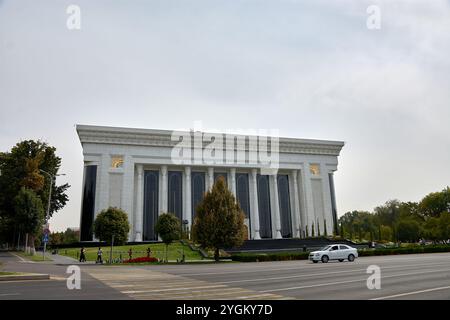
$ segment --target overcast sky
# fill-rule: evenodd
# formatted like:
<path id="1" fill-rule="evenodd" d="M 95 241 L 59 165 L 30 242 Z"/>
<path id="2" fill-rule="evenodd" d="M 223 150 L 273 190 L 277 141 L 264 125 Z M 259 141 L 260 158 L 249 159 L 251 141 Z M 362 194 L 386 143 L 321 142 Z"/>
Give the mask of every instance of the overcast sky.
<path id="1" fill-rule="evenodd" d="M 58 183 L 70 182 L 70 203 L 51 220 L 51 229 L 58 230 L 79 225 L 83 160 L 82 151 L 74 125 L 81 124 L 170 129 L 193 127 L 194 121 L 201 120 L 205 128 L 279 129 L 281 136 L 338 140 L 346 141 L 335 177 L 339 215 L 353 209 L 370 210 L 387 200 L 418 201 L 425 194 L 443 189 L 450 181 L 450 2 L 442 0 L 366 1 L 220 0 L 134 1 L 126 0 L 46 1 L 0 0 L 0 150 L 5 151 L 21 139 L 42 139 L 55 146 L 62 159 L 62 172 L 68 176 L 58 178 Z M 81 7 L 81 30 L 68 30 L 66 9 L 71 3 Z M 377 4 L 381 11 L 381 30 L 369 30 L 366 25 L 368 5 Z"/>

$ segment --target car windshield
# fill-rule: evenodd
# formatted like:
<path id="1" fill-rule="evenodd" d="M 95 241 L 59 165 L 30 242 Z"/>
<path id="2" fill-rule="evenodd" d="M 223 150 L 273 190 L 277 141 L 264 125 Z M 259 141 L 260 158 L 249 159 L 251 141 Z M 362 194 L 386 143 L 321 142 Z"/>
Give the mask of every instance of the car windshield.
<path id="1" fill-rule="evenodd" d="M 328 245 L 324 247 L 319 251 L 326 251 L 332 246 Z"/>

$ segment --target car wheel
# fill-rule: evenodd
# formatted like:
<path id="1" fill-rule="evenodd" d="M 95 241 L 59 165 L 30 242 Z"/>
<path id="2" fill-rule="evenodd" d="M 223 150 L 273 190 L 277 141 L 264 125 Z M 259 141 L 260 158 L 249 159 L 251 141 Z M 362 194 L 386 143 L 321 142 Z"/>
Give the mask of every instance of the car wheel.
<path id="1" fill-rule="evenodd" d="M 348 261 L 353 262 L 355 260 L 355 256 L 352 254 L 351 253 L 348 257 Z"/>
<path id="2" fill-rule="evenodd" d="M 343 262 L 345 260 L 343 259 L 339 259 L 339 262 Z"/>
<path id="3" fill-rule="evenodd" d="M 321 259 L 322 263 L 327 263 L 329 261 L 329 257 L 327 255 L 323 255 Z"/>
<path id="4" fill-rule="evenodd" d="M 313 263 L 318 263 L 318 260 L 313 260 L 312 259 Z"/>

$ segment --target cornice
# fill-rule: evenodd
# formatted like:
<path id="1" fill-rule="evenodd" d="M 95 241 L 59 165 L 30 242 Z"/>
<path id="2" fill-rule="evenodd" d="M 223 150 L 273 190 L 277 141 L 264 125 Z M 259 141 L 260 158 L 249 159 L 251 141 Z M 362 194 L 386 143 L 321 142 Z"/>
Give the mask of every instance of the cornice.
<path id="1" fill-rule="evenodd" d="M 77 125 L 76 128 L 79 138 L 82 144 L 90 143 L 99 144 L 131 145 L 136 146 L 174 147 L 179 141 L 171 141 L 172 130 L 139 129 L 110 127 L 83 125 Z M 337 141 L 305 139 L 285 138 L 279 137 L 279 147 L 280 153 L 306 154 L 317 155 L 329 155 L 338 156 L 345 142 Z M 203 142 L 204 147 L 209 142 Z M 190 134 L 186 130 L 182 133 Z M 235 135 L 238 137 L 244 137 L 241 135 Z"/>

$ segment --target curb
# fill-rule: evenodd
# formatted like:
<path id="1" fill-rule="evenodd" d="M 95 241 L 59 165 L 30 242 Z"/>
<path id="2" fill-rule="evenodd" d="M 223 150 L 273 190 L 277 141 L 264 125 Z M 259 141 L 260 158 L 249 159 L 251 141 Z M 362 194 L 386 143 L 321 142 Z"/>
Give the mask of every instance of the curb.
<path id="1" fill-rule="evenodd" d="M 50 275 L 48 274 L 27 274 L 23 275 L 12 275 L 0 276 L 0 281 L 9 281 L 28 280 L 48 280 L 50 279 Z"/>

